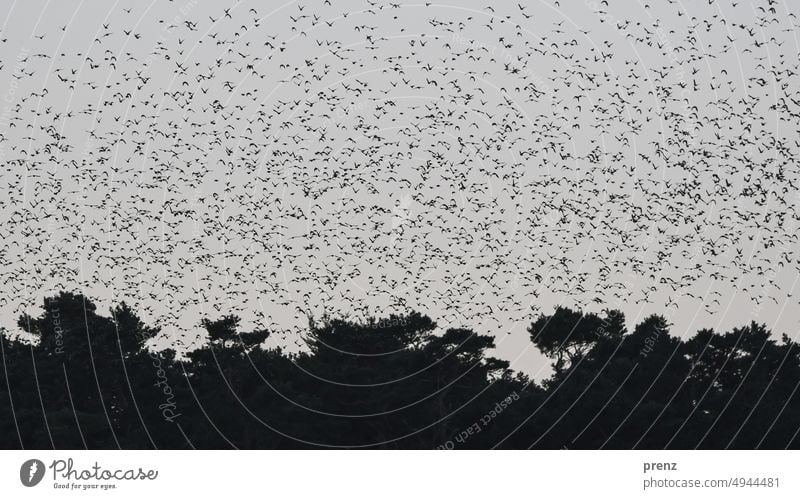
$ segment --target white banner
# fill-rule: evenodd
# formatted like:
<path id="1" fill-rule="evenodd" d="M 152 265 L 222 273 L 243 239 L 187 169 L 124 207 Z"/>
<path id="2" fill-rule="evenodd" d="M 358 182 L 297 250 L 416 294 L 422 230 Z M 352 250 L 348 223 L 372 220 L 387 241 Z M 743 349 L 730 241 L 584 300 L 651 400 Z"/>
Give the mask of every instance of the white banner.
<path id="1" fill-rule="evenodd" d="M 0 491 L 3 497 L 110 497 L 117 498 L 168 497 L 172 494 L 194 494 L 205 498 L 218 493 L 265 497 L 385 498 L 434 497 L 454 497 L 507 499 L 601 493 L 601 497 L 770 497 L 799 497 L 796 451 L 568 451 L 111 451 L 7 451 L 0 454 Z"/>

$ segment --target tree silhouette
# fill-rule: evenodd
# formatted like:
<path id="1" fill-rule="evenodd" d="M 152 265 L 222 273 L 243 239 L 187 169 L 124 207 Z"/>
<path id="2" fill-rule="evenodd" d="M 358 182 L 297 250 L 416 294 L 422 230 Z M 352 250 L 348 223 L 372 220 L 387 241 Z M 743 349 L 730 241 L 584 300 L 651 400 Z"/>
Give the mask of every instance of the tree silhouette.
<path id="1" fill-rule="evenodd" d="M 131 307 L 121 302 L 104 317 L 85 296 L 64 292 L 45 299 L 40 317 L 20 316 L 20 333 L 1 335 L 0 403 L 8 408 L 0 417 L 0 445 L 4 448 L 363 448 L 646 448 L 796 448 L 800 411 L 797 389 L 800 378 L 800 357 L 796 343 L 785 336 L 780 340 L 756 323 L 721 334 L 705 329 L 686 341 L 670 335 L 668 321 L 654 314 L 627 332 L 624 315 L 616 311 L 594 314 L 563 308 L 533 319 L 528 330 L 534 345 L 552 360 L 553 374 L 538 383 L 510 370 L 508 362 L 490 356 L 495 340 L 465 327 L 441 330 L 431 318 L 416 312 L 357 322 L 325 317 L 308 325 L 305 350 L 296 354 L 265 346 L 270 330 L 241 331 L 241 320 L 234 315 L 202 320 L 207 342 L 179 357 L 174 350 L 156 350 L 160 331 L 145 324 Z"/>

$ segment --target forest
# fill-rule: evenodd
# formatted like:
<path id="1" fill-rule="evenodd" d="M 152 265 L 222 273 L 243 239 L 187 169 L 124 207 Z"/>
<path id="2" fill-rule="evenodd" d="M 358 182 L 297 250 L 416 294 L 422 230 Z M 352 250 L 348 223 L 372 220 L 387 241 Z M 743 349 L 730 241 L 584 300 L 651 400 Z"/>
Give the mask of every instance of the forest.
<path id="1" fill-rule="evenodd" d="M 207 334 L 203 347 L 184 353 L 152 347 L 159 330 L 144 323 L 135 310 L 123 302 L 102 314 L 89 297 L 65 292 L 46 298 L 39 318 L 23 314 L 18 321 L 21 333 L 4 332 L 1 340 L 0 399 L 0 447 L 8 449 L 293 449 L 317 448 L 450 449 L 798 449 L 800 350 L 791 338 L 774 336 L 765 325 L 754 323 L 723 332 L 702 329 L 687 340 L 671 335 L 666 318 L 653 314 L 628 331 L 623 313 L 611 310 L 598 314 L 563 308 L 532 318 L 528 330 L 532 344 L 553 363 L 549 377 L 539 381 L 511 370 L 507 361 L 491 356 L 495 338 L 468 328 L 440 329 L 434 320 L 418 311 L 358 322 L 328 317 L 309 321 L 302 352 L 264 346 L 269 330 L 243 331 L 235 315 L 201 320 Z"/>

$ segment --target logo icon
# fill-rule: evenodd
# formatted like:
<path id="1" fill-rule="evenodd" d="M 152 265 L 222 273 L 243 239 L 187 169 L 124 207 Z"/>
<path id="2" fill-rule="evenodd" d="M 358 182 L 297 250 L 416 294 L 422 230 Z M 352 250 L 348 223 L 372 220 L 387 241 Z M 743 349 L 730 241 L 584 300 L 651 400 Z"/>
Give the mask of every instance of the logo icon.
<path id="1" fill-rule="evenodd" d="M 20 469 L 20 479 L 23 485 L 27 487 L 33 487 L 40 483 L 45 473 L 45 467 L 43 462 L 37 459 L 29 459 L 23 463 Z"/>

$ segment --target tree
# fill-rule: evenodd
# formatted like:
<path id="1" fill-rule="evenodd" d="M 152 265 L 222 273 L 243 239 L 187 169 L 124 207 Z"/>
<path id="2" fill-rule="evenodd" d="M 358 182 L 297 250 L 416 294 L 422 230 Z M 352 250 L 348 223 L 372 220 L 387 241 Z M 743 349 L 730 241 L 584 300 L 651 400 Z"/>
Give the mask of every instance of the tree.
<path id="1" fill-rule="evenodd" d="M 466 327 L 441 330 L 431 318 L 416 312 L 356 322 L 326 317 L 311 322 L 305 335 L 307 350 L 295 354 L 266 346 L 269 330 L 242 331 L 241 320 L 233 314 L 199 321 L 208 334 L 203 346 L 180 355 L 169 349 L 158 350 L 160 331 L 145 324 L 130 305 L 120 303 L 101 316 L 90 299 L 78 294 L 62 293 L 45 299 L 40 317 L 20 316 L 21 334 L 0 334 L 3 367 L 0 372 L 0 403 L 10 409 L 0 414 L 0 448 L 310 448 L 331 447 L 386 448 L 772 448 L 798 448 L 800 351 L 794 340 L 775 338 L 765 326 L 755 323 L 720 334 L 703 329 L 687 341 L 671 335 L 665 317 L 648 316 L 628 333 L 623 315 L 615 310 L 597 314 L 561 308 L 533 320 L 528 330 L 533 343 L 553 361 L 553 373 L 539 384 L 510 369 L 507 361 L 490 356 L 495 339 Z"/>

